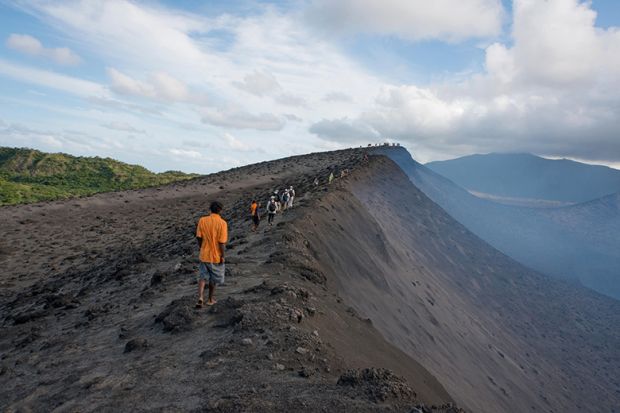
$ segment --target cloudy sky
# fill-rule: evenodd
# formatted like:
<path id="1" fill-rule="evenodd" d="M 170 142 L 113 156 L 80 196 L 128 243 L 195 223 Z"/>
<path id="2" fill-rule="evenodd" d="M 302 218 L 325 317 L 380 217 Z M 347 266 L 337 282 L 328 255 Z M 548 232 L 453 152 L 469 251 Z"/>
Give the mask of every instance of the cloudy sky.
<path id="1" fill-rule="evenodd" d="M 26 147 L 84 155 L 108 156 L 160 171 L 170 169 L 197 172 L 210 172 L 267 159 L 389 140 L 402 142 L 420 162 L 445 159 L 472 153 L 503 152 L 531 152 L 548 157 L 566 157 L 620 167 L 620 0 L 278 0 L 164 1 L 84 0 L 70 1 L 0 1 L 0 145 Z"/>

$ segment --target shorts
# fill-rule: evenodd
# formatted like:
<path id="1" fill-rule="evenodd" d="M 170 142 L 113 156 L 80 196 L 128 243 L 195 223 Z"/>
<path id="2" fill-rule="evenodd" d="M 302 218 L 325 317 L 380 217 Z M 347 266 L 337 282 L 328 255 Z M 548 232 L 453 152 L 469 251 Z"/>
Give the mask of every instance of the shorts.
<path id="1" fill-rule="evenodd" d="M 223 284 L 225 277 L 225 263 L 219 264 L 203 262 L 200 262 L 199 267 L 199 275 L 198 279 L 207 281 L 214 284 Z"/>

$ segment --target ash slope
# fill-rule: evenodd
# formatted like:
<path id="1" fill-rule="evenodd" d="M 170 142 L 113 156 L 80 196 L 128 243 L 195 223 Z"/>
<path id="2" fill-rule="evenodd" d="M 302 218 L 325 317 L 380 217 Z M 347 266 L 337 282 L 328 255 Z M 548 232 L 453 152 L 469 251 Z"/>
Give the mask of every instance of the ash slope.
<path id="1" fill-rule="evenodd" d="M 310 242 L 314 250 L 325 252 L 321 260 L 326 272 L 334 275 L 341 293 L 360 313 L 370 317 L 377 329 L 390 341 L 418 360 L 438 378 L 459 404 L 478 412 L 568 411 L 620 411 L 620 333 L 620 305 L 616 301 L 586 289 L 543 276 L 519 264 L 491 247 L 454 220 L 416 188 L 396 165 L 384 158 L 378 158 L 372 168 L 355 176 L 342 191 L 331 194 L 323 202 L 324 210 L 305 221 L 308 233 L 315 226 L 316 237 Z"/>
<path id="2" fill-rule="evenodd" d="M 300 229 L 308 214 L 320 208 L 323 198 L 337 188 L 310 185 L 316 175 L 326 178 L 331 167 L 359 170 L 360 151 L 344 151 L 298 157 L 258 164 L 159 188 L 104 194 L 76 200 L 0 208 L 2 235 L 0 239 L 0 314 L 0 411 L 212 411 L 216 412 L 337 411 L 407 411 L 420 403 L 440 406 L 453 400 L 443 387 L 421 364 L 384 339 L 372 325 L 354 312 L 333 290 L 333 275 L 322 272 Z M 194 238 L 195 224 L 211 199 L 223 200 L 232 238 L 228 251 L 227 284 L 219 290 L 220 303 L 210 309 L 194 310 L 197 251 Z M 250 234 L 247 210 L 251 197 L 264 196 L 285 185 L 294 185 L 298 193 L 298 206 L 277 219 L 278 225 Z M 457 412 L 446 405 L 435 412 Z"/>

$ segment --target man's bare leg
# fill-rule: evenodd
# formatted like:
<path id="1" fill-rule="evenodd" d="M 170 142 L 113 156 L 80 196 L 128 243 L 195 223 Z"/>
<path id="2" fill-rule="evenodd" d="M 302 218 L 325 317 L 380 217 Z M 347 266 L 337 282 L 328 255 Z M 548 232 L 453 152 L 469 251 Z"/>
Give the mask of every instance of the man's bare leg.
<path id="1" fill-rule="evenodd" d="M 203 303 L 204 303 L 204 292 L 206 284 L 206 280 L 202 279 L 200 279 L 198 283 L 198 303 L 199 305 Z"/>
<path id="2" fill-rule="evenodd" d="M 215 284 L 211 282 L 210 281 L 208 288 L 208 298 L 207 305 L 212 305 L 216 303 L 218 301 L 214 299 L 215 288 Z"/>

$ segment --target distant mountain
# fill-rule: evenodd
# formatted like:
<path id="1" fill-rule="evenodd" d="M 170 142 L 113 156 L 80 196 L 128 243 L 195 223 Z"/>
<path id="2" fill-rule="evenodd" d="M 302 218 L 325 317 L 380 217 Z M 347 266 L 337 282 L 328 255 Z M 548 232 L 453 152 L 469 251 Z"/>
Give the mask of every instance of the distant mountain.
<path id="1" fill-rule="evenodd" d="M 30 149 L 0 147 L 0 205 L 6 205 L 60 199 L 109 191 L 141 188 L 160 185 L 197 176 L 176 171 L 169 171 L 161 173 L 154 173 L 141 166 L 127 164 L 109 158 L 89 157 L 77 157 L 60 153 L 52 154 Z"/>
<path id="2" fill-rule="evenodd" d="M 412 159 L 407 151 L 387 151 L 377 150 L 376 153 L 384 153 L 397 162 L 417 187 L 458 221 L 478 236 L 499 250 L 533 269 L 557 277 L 571 279 L 608 296 L 620 299 L 620 194 L 614 194 L 584 203 L 557 208 L 539 208 L 505 205 L 476 197 L 450 180 Z"/>
<path id="3" fill-rule="evenodd" d="M 620 171 L 606 166 L 591 165 L 564 159 L 560 160 L 550 160 L 530 154 L 503 154 L 493 153 L 484 155 L 473 155 L 445 161 L 431 162 L 424 165 L 479 196 L 503 203 L 525 203 L 518 199 L 527 199 L 529 205 L 534 206 L 537 200 L 542 201 L 539 206 L 546 206 L 543 201 L 554 201 L 568 203 L 584 202 L 602 197 L 620 191 Z"/>

